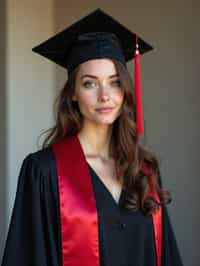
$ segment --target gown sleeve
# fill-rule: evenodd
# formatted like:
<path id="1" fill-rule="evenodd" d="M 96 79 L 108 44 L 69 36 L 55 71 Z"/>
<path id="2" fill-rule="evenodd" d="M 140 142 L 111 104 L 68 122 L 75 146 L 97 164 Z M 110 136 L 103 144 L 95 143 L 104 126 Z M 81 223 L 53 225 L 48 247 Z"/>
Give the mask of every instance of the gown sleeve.
<path id="1" fill-rule="evenodd" d="M 58 201 L 57 193 L 55 184 L 56 176 L 50 170 L 52 166 L 46 162 L 44 163 L 33 154 L 29 154 L 23 161 L 18 178 L 17 189 L 7 237 L 3 255 L 2 266 L 57 266 L 61 265 L 60 256 L 60 240 L 59 236 Z"/>
<path id="2" fill-rule="evenodd" d="M 165 207 L 167 206 L 163 207 L 163 245 L 162 262 L 161 266 L 183 266 L 182 258 L 181 258 L 179 249 L 177 243 L 174 231 L 169 217 L 167 207 Z"/>
<path id="3" fill-rule="evenodd" d="M 164 266 L 183 266 L 182 258 L 181 257 L 176 238 L 175 234 L 169 215 L 167 206 L 166 205 L 162 207 L 163 231 L 162 229 L 163 234 L 163 238 L 162 257 L 162 261 L 161 265 Z M 162 182 L 160 170 L 159 169 L 158 182 L 159 184 L 162 189 Z"/>

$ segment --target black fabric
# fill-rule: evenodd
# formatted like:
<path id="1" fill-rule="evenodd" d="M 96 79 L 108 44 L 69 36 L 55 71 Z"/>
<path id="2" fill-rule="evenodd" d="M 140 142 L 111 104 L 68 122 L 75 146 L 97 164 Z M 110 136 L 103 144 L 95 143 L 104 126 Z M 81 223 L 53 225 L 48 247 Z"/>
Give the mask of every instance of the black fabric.
<path id="1" fill-rule="evenodd" d="M 2 266 L 57 266 L 61 265 L 61 243 L 60 220 L 59 213 L 58 190 L 55 163 L 51 149 L 45 149 L 44 151 L 29 155 L 24 159 L 18 179 L 17 191 L 13 210 L 6 243 Z"/>
<path id="2" fill-rule="evenodd" d="M 36 46 L 31 50 L 45 57 L 68 70 L 70 72 L 79 64 L 90 59 L 93 59 L 106 57 L 116 59 L 120 61 L 124 64 L 134 58 L 136 46 L 136 34 L 131 31 L 99 8 L 82 18 L 47 40 Z M 154 48 L 138 36 L 139 51 L 142 54 L 153 49 Z"/>
<path id="3" fill-rule="evenodd" d="M 3 257 L 2 266 L 62 266 L 61 245 L 61 233 L 58 188 L 55 159 L 51 148 L 47 148 L 43 150 L 29 155 L 24 159 L 19 175 L 16 196 Z M 122 191 L 119 204 L 116 204 L 110 193 L 92 168 L 88 165 L 91 175 L 92 183 L 94 187 L 99 220 L 100 252 L 100 258 L 101 266 L 156 266 L 155 261 L 155 251 L 153 229 L 152 221 L 150 217 L 144 217 L 140 211 L 132 212 L 123 209 L 124 195 Z M 165 206 L 163 213 L 164 226 L 163 231 L 164 236 L 162 266 L 179 266 L 183 265 L 178 250 L 174 233 Z"/>
<path id="4" fill-rule="evenodd" d="M 126 68 L 126 61 L 120 44 L 120 40 L 117 37 L 117 36 L 111 33 L 101 32 L 92 32 L 90 33 L 85 33 L 78 36 L 76 41 L 75 43 L 72 47 L 70 51 L 68 56 L 66 57 L 66 61 L 65 63 L 67 67 L 68 65 L 68 70 L 69 74 L 75 67 L 81 63 L 82 63 L 91 59 L 104 58 L 112 58 L 117 60 L 121 62 Z"/>
<path id="5" fill-rule="evenodd" d="M 151 217 L 145 217 L 141 211 L 131 211 L 124 208 L 124 189 L 121 194 L 118 205 L 111 194 L 91 166 L 89 166 L 90 168 L 92 179 L 94 186 L 97 204 L 100 226 L 100 237 L 102 245 L 101 244 L 102 266 L 107 266 L 111 265 L 120 266 L 130 266 L 134 265 L 149 266 L 156 266 L 155 244 L 153 226 Z"/>

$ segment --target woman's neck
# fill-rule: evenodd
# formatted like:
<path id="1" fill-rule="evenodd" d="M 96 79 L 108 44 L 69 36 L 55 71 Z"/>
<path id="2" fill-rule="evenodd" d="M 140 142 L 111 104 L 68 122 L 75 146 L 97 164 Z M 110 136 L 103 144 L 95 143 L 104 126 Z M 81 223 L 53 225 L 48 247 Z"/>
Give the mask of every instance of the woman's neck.
<path id="1" fill-rule="evenodd" d="M 112 125 L 96 125 L 89 123 L 84 123 L 83 127 L 79 133 L 78 132 L 78 137 L 79 139 L 85 154 L 88 156 L 96 157 L 109 158 L 109 146 L 111 137 L 112 129 Z"/>

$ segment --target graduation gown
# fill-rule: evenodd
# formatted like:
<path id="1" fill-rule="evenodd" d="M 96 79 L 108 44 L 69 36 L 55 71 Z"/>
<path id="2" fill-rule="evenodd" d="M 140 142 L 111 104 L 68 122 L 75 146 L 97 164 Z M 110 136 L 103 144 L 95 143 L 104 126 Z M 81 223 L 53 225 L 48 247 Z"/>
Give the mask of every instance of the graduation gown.
<path id="1" fill-rule="evenodd" d="M 52 147 L 49 147 L 31 154 L 27 155 L 22 164 L 18 179 L 17 190 L 3 257 L 2 266 L 63 266 L 62 256 L 61 223 L 58 179 L 56 166 L 56 162 Z M 94 192 L 98 216 L 98 222 L 100 266 L 156 266 L 156 254 L 152 218 L 144 216 L 140 210 L 133 212 L 123 208 L 124 198 L 124 191 L 121 192 L 119 203 L 116 203 L 111 194 L 91 166 L 87 164 L 91 179 Z M 173 230 L 166 207 L 163 207 L 162 216 L 163 228 L 162 259 L 161 266 L 183 266 Z M 76 165 L 72 165 L 72 169 L 77 167 Z"/>

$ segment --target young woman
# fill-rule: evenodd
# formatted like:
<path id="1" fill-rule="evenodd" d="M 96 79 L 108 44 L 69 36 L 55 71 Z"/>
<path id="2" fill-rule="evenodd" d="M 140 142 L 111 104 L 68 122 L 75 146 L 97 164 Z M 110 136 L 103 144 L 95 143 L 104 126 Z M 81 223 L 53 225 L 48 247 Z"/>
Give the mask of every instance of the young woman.
<path id="1" fill-rule="evenodd" d="M 19 176 L 16 197 L 5 249 L 2 266 L 81 266 L 181 266 L 182 264 L 174 235 L 167 212 L 166 204 L 171 201 L 170 193 L 162 188 L 159 173 L 158 161 L 152 153 L 144 149 L 140 143 L 134 118 L 136 112 L 133 94 L 133 85 L 126 66 L 127 57 L 116 34 L 119 30 L 119 26 L 114 23 L 109 24 L 110 18 L 98 9 L 85 19 L 38 47 L 44 56 L 44 45 L 49 52 L 48 57 L 68 69 L 68 80 L 57 98 L 56 125 L 50 130 L 41 150 L 27 155 L 23 162 Z M 106 23 L 103 29 L 94 30 L 92 21 L 100 18 L 102 15 Z M 63 37 L 70 34 L 74 33 L 73 39 L 73 46 L 68 46 Z M 59 47 L 56 55 L 55 42 Z M 90 30 L 80 32 L 85 27 Z M 63 46 L 66 50 L 62 53 Z"/>

